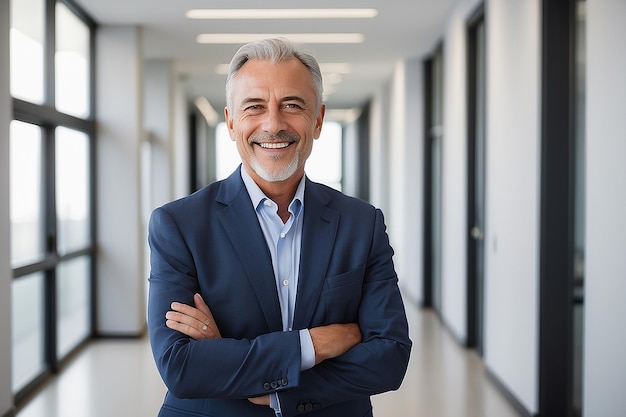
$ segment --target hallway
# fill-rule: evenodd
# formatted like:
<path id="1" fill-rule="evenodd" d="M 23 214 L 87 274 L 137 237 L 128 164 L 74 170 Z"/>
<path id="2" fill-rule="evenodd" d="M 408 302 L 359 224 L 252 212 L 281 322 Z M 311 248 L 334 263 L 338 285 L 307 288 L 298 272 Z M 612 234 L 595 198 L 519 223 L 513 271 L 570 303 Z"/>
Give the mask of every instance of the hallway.
<path id="1" fill-rule="evenodd" d="M 408 371 L 402 386 L 398 391 L 375 396 L 373 400 L 375 417 L 516 417 L 517 415 L 488 379 L 482 361 L 475 353 L 461 348 L 432 311 L 419 309 L 406 300 L 410 327 L 410 334 L 414 344 Z M 101 340 L 93 342 L 74 359 L 66 369 L 18 412 L 16 417 L 108 417 L 115 416 L 156 417 L 165 390 L 152 361 L 149 346 L 146 339 L 136 340 Z"/>

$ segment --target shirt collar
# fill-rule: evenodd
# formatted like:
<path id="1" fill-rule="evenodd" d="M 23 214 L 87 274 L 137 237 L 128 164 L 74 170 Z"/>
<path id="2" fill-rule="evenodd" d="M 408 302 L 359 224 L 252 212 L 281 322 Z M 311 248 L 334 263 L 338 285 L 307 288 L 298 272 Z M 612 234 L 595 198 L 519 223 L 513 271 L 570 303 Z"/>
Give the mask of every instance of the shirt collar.
<path id="1" fill-rule="evenodd" d="M 252 201 L 253 206 L 256 210 L 265 199 L 269 199 L 247 172 L 243 165 L 240 170 L 242 179 Z M 305 179 L 306 175 L 303 175 L 296 190 L 294 197 L 289 207 L 290 211 L 298 210 L 299 207 L 303 207 L 304 201 Z M 300 204 L 294 207 L 294 202 L 300 201 Z"/>

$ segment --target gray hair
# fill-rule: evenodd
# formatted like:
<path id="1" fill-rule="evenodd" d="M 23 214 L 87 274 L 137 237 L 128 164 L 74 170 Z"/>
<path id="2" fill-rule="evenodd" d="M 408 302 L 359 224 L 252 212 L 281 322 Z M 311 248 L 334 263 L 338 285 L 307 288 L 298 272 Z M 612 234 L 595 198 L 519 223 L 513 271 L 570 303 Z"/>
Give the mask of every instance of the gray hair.
<path id="1" fill-rule="evenodd" d="M 286 39 L 280 38 L 272 38 L 246 44 L 240 47 L 231 60 L 226 83 L 226 101 L 228 108 L 232 110 L 232 98 L 234 79 L 238 72 L 247 61 L 252 59 L 269 60 L 273 63 L 278 63 L 294 57 L 301 61 L 309 71 L 312 77 L 313 85 L 316 95 L 316 107 L 318 111 L 322 103 L 323 85 L 321 71 L 317 60 L 311 55 L 296 50 L 293 44 Z"/>

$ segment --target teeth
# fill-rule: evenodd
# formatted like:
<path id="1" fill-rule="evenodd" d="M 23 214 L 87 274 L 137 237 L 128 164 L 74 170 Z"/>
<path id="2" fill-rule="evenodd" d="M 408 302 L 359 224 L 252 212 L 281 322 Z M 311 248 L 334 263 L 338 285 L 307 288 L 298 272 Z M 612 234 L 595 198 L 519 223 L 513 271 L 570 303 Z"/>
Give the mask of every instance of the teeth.
<path id="1" fill-rule="evenodd" d="M 262 148 L 271 149 L 276 149 L 285 148 L 291 144 L 288 142 L 278 143 L 272 142 L 270 143 L 260 143 L 260 145 Z"/>

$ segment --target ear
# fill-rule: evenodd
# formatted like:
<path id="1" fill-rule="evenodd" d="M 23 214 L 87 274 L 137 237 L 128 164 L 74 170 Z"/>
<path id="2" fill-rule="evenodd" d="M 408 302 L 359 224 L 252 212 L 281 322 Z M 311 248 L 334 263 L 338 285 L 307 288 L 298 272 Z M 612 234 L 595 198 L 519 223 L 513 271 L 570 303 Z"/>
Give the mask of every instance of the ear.
<path id="1" fill-rule="evenodd" d="M 318 115 L 316 119 L 316 123 L 314 131 L 314 139 L 318 139 L 320 137 L 325 113 L 325 104 L 322 104 L 319 111 Z"/>
<path id="2" fill-rule="evenodd" d="M 228 107 L 225 107 L 224 110 L 225 121 L 231 140 L 234 141 L 236 140 L 234 134 L 233 125 L 233 121 L 231 117 L 230 116 Z"/>

